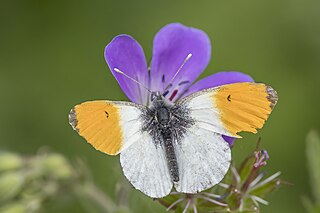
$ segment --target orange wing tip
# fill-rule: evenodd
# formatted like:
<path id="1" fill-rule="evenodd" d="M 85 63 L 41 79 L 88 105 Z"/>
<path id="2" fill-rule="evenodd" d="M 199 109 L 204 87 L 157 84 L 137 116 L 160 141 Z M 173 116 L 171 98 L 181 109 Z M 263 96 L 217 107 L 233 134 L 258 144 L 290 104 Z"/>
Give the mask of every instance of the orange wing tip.
<path id="1" fill-rule="evenodd" d="M 266 91 L 268 95 L 267 98 L 269 102 L 270 100 L 270 106 L 272 110 L 277 103 L 278 99 L 278 97 L 277 92 L 270 86 L 267 85 L 266 87 Z"/>
<path id="2" fill-rule="evenodd" d="M 75 131 L 79 132 L 79 128 L 78 130 L 77 127 L 78 121 L 76 117 L 76 112 L 74 108 L 73 107 L 70 111 L 68 118 L 69 116 L 69 123 Z"/>
<path id="3" fill-rule="evenodd" d="M 122 150 L 123 146 L 122 142 L 123 138 L 122 130 L 123 131 L 120 121 L 120 109 L 117 105 L 110 102 L 104 101 L 89 101 L 78 105 L 71 109 L 69 115 L 69 122 L 73 129 L 81 136 L 91 145 L 97 150 L 110 155 L 116 155 Z"/>

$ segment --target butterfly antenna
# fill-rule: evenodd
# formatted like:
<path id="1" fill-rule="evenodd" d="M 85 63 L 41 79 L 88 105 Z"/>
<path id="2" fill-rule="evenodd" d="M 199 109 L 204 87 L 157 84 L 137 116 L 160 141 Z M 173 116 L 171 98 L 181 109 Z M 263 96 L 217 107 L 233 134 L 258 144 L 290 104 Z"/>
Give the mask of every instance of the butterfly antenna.
<path id="1" fill-rule="evenodd" d="M 129 79 L 133 81 L 145 89 L 149 92 L 152 93 L 152 91 L 150 90 L 145 86 L 141 83 L 135 79 L 129 76 L 125 73 L 117 68 L 114 68 L 114 71 L 118 73 L 123 75 Z"/>
<path id="2" fill-rule="evenodd" d="M 174 80 L 183 67 L 186 63 L 192 56 L 192 55 L 190 52 L 185 59 L 182 64 L 178 69 L 172 78 L 170 82 L 167 87 L 166 87 L 164 91 L 168 90 L 167 89 L 171 87 Z"/>

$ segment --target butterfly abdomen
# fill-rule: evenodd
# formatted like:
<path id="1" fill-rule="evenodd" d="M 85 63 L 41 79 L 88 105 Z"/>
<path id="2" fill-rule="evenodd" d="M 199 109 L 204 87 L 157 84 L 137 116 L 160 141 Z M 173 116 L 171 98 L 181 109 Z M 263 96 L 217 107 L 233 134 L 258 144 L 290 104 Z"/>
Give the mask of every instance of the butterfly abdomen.
<path id="1" fill-rule="evenodd" d="M 170 126 L 170 115 L 171 117 L 169 110 L 166 106 L 162 106 L 157 109 L 156 117 L 157 116 L 158 121 L 163 143 L 163 145 L 165 149 L 165 153 L 169 170 L 170 175 L 173 182 L 178 182 L 179 180 L 179 172 L 176 155 L 172 141 L 172 130 Z"/>
<path id="2" fill-rule="evenodd" d="M 178 167 L 177 160 L 174 148 L 172 141 L 172 137 L 171 130 L 169 129 L 165 129 L 164 131 L 163 129 L 162 135 L 164 143 L 166 157 L 168 165 L 171 178 L 173 182 L 178 182 L 179 180 L 179 171 Z"/>

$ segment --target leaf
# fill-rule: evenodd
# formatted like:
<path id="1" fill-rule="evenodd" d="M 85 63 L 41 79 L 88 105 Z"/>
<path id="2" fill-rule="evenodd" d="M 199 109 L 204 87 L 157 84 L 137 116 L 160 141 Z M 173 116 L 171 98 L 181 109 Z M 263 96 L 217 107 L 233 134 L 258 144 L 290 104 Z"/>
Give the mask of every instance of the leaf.
<path id="1" fill-rule="evenodd" d="M 319 134 L 315 131 L 313 130 L 308 133 L 306 141 L 306 153 L 308 168 L 311 180 L 311 187 L 313 194 L 315 200 L 317 204 L 320 204 L 320 153 L 320 141 Z"/>

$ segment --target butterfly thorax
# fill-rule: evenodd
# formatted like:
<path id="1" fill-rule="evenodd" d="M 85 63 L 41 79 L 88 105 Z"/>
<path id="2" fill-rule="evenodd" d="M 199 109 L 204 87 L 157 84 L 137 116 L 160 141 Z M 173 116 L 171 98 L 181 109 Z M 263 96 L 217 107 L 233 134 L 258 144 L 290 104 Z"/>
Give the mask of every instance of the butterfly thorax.
<path id="1" fill-rule="evenodd" d="M 155 142 L 155 146 L 158 148 L 163 148 L 165 152 L 166 157 L 168 166 L 172 181 L 177 182 L 179 181 L 179 170 L 176 157 L 175 150 L 175 143 L 180 143 L 183 137 L 187 130 L 194 122 L 189 115 L 189 111 L 184 107 L 170 102 L 166 100 L 163 96 L 156 92 L 152 101 L 150 108 L 148 108 L 144 114 L 144 123 L 143 130 L 148 132 L 151 136 Z"/>

